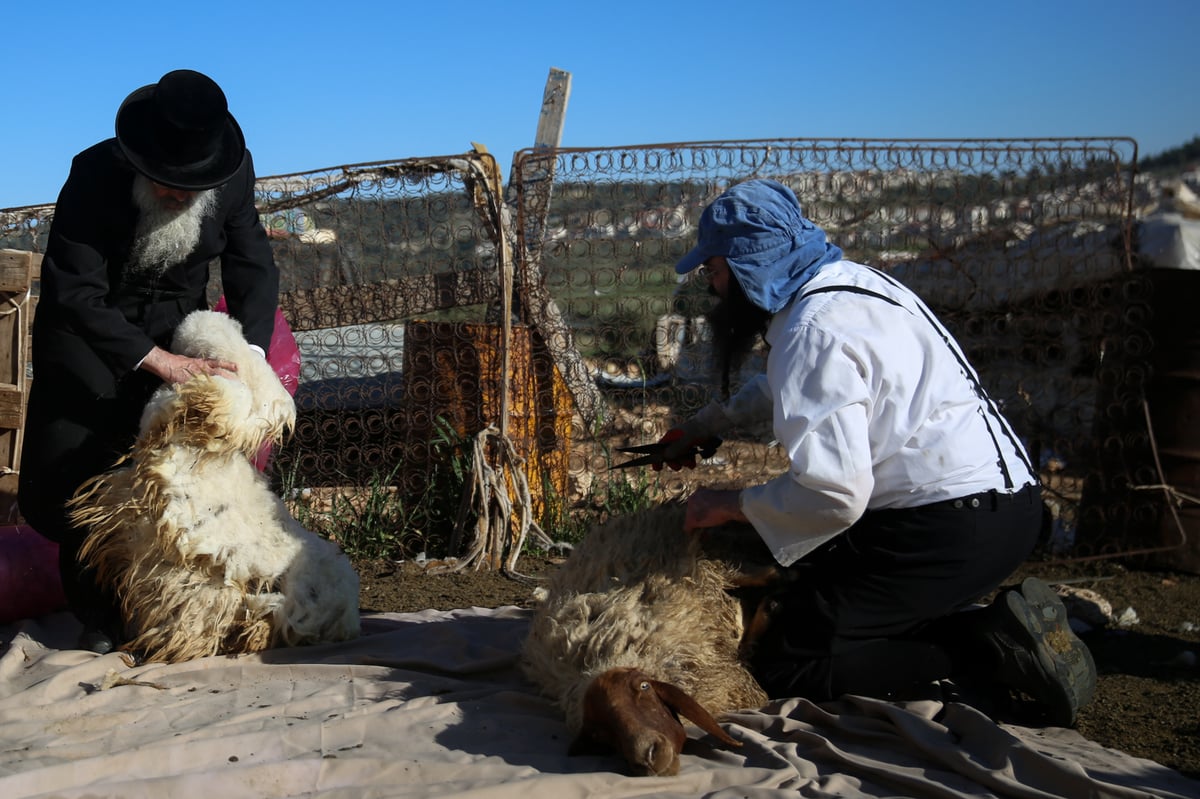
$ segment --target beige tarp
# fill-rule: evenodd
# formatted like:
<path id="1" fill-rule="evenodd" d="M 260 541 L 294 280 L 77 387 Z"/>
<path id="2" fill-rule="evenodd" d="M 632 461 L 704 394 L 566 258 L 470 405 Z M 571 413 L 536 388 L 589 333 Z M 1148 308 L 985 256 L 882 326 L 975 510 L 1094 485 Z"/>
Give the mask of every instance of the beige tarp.
<path id="1" fill-rule="evenodd" d="M 101 656 L 65 648 L 80 632 L 72 615 L 58 614 L 0 627 L 0 797 L 203 797 L 210 799 L 297 797 L 548 797 L 910 797 L 1200 797 L 1200 785 L 1162 766 L 1102 748 L 1072 731 L 1000 727 L 968 707 L 928 701 L 901 705 L 853 698 L 820 707 L 795 698 L 733 715 L 725 726 L 745 745 L 734 752 L 693 728 L 676 778 L 625 777 L 616 757 L 566 757 L 568 734 L 559 712 L 524 681 L 516 667 L 517 650 L 528 626 L 529 611 L 510 608 L 367 615 L 362 638 L 345 644 L 283 650 L 239 658 L 214 657 L 181 664 L 128 668 L 117 653 Z"/>

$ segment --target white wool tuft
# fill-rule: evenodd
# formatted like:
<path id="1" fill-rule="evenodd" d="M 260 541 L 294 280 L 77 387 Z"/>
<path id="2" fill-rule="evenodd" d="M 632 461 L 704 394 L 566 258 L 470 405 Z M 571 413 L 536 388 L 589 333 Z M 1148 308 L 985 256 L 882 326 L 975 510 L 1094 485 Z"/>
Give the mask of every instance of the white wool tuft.
<path id="1" fill-rule="evenodd" d="M 252 430 L 261 434 L 262 442 L 276 440 L 295 425 L 296 413 L 294 401 L 266 359 L 251 347 L 243 338 L 240 322 L 227 314 L 211 311 L 197 311 L 187 316 L 176 330 L 172 348 L 173 352 L 191 357 L 218 358 L 232 361 L 238 364 L 238 380 L 249 392 L 248 396 L 231 398 L 235 402 L 246 402 L 244 416 L 235 417 L 235 423 L 244 436 Z M 240 407 L 236 413 L 240 414 L 244 412 Z"/>
<path id="2" fill-rule="evenodd" d="M 113 470 L 85 483 L 71 503 L 73 520 L 91 530 L 81 555 L 122 599 L 129 648 L 149 661 L 175 662 L 201 656 L 256 651 L 273 646 L 298 645 L 349 639 L 359 634 L 358 577 L 342 550 L 296 521 L 251 461 L 264 444 L 278 443 L 295 422 L 295 404 L 265 359 L 245 342 L 238 322 L 225 314 L 203 311 L 188 315 L 176 333 L 174 349 L 181 354 L 226 359 L 238 363 L 238 379 L 200 375 L 182 384 L 162 386 L 143 412 L 140 435 L 128 459 Z"/>

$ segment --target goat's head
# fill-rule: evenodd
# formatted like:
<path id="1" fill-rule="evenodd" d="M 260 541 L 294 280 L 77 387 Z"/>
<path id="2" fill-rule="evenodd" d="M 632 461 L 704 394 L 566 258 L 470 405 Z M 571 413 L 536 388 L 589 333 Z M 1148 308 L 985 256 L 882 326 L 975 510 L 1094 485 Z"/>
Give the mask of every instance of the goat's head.
<path id="1" fill-rule="evenodd" d="M 144 448 L 158 448 L 171 444 L 183 445 L 204 451 L 225 453 L 240 452 L 253 459 L 266 445 L 279 442 L 294 425 L 296 412 L 294 401 L 264 358 L 253 351 L 242 336 L 240 323 L 225 314 L 209 311 L 195 311 L 183 319 L 175 334 L 172 351 L 192 357 L 228 360 L 238 364 L 237 378 L 198 375 L 185 383 L 161 386 L 145 407 L 141 422 L 141 443 Z"/>
<path id="2" fill-rule="evenodd" d="M 581 730 L 568 751 L 573 755 L 606 752 L 615 749 L 623 755 L 636 776 L 671 776 L 678 773 L 680 752 L 688 736 L 678 717 L 683 716 L 728 745 L 742 746 L 726 733 L 709 713 L 686 692 L 674 685 L 652 679 L 638 668 L 613 668 L 595 677 L 584 694 Z"/>
<path id="3" fill-rule="evenodd" d="M 240 452 L 252 458 L 264 439 L 263 426 L 253 424 L 252 396 L 248 388 L 236 379 L 198 374 L 184 383 L 162 386 L 152 397 L 143 412 L 138 443 L 139 453 L 159 451 L 171 445 L 187 447 L 201 452 L 218 453 Z"/>

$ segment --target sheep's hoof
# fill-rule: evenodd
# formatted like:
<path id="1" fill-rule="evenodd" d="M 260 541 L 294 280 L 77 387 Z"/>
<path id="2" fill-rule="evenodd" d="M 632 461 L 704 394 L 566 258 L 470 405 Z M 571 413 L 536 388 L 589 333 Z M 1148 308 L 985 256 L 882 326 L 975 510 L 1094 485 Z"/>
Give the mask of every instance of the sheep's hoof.
<path id="1" fill-rule="evenodd" d="M 88 651 L 101 655 L 109 654 L 114 648 L 114 643 L 112 638 L 105 632 L 97 628 L 87 628 L 82 633 L 78 641 L 78 648 L 83 650 Z"/>

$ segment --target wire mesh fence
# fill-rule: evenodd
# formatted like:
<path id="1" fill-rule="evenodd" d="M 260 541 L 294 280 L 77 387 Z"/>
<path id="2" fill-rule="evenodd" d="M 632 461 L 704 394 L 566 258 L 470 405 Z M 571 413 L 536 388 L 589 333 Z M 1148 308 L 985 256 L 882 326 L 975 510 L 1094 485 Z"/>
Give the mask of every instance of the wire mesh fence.
<path id="1" fill-rule="evenodd" d="M 789 139 L 518 152 L 506 195 L 501 197 L 494 161 L 483 153 L 360 164 L 259 179 L 257 200 L 282 273 L 281 306 L 302 351 L 297 430 L 277 454 L 275 467 L 290 487 L 318 490 L 379 484 L 427 512 L 403 522 L 418 538 L 448 520 L 463 490 L 450 444 L 503 419 L 525 464 L 542 513 L 596 502 L 618 482 L 652 486 L 661 498 L 681 496 L 697 485 L 740 485 L 778 475 L 787 465 L 767 430 L 740 430 L 694 472 L 610 471 L 616 446 L 647 443 L 721 393 L 704 316 L 711 299 L 696 277 L 677 277 L 672 266 L 693 244 L 701 209 L 732 183 L 752 177 L 771 177 L 792 186 L 809 216 L 853 259 L 888 271 L 919 292 L 954 333 L 1040 466 L 1057 552 L 1070 557 L 1110 556 L 1156 546 L 1161 538 L 1161 493 L 1145 488 L 1160 483 L 1143 405 L 1150 374 L 1154 286 L 1130 255 L 1136 144 L 1123 139 L 919 141 Z M 41 252 L 54 206 L 0 210 L 0 246 Z M 511 298 L 503 275 L 510 250 L 517 275 Z M 734 378 L 734 388 L 761 364 L 761 355 Z"/>
<path id="2" fill-rule="evenodd" d="M 552 387 L 536 380 L 531 332 L 518 326 L 505 336 L 496 324 L 506 306 L 502 277 L 503 207 L 498 169 L 490 154 L 475 153 L 359 164 L 259 178 L 255 198 L 281 272 L 280 306 L 301 351 L 296 428 L 286 443 L 275 451 L 273 467 L 281 489 L 304 496 L 314 514 L 333 513 L 354 524 L 384 523 L 397 552 L 435 548 L 453 526 L 469 464 L 462 463 L 462 441 L 505 416 L 507 432 L 536 475 L 535 487 L 566 471 L 550 465 L 567 450 L 557 434 L 570 428 L 539 409 L 553 407 Z M 53 205 L 0 211 L 0 247 L 43 252 Z M 219 269 L 212 269 L 210 304 L 220 296 Z M 386 493 L 385 507 L 367 507 Z M 524 355 L 509 365 L 510 348 Z"/>
<path id="3" fill-rule="evenodd" d="M 597 444 L 579 448 L 571 464 L 572 484 L 588 484 L 611 463 L 613 445 L 651 441 L 719 393 L 703 316 L 710 302 L 701 278 L 676 276 L 672 266 L 695 242 L 696 224 L 703 207 L 732 183 L 753 177 L 771 177 L 792 186 L 809 217 L 852 259 L 881 268 L 917 290 L 954 333 L 1040 466 L 1057 551 L 1079 558 L 1155 547 L 1162 494 L 1144 487 L 1158 484 L 1142 402 L 1147 381 L 1152 286 L 1132 261 L 1130 242 L 1136 144 L 1124 138 L 1002 141 L 788 140 L 692 143 L 613 148 L 521 151 L 514 162 L 522 284 L 545 286 L 545 303 L 561 318 L 602 397 L 585 403 L 611 412 L 585 420 L 573 439 Z M 660 476 L 666 496 L 683 495 L 697 484 L 736 485 L 773 476 L 787 466 L 766 431 L 742 431 L 698 471 Z M 536 322 L 544 307 L 523 308 L 527 319 Z"/>
<path id="4" fill-rule="evenodd" d="M 406 339 L 407 324 L 415 318 L 480 322 L 500 299 L 495 208 L 477 197 L 483 175 L 480 156 L 469 155 L 364 164 L 260 179 L 257 200 L 281 270 L 281 308 L 292 327 L 301 353 L 301 379 L 297 394 L 298 422 L 294 437 L 280 453 L 279 468 L 304 485 L 328 486 L 365 483 L 383 472 L 390 483 L 406 479 L 416 482 L 426 472 L 437 409 L 429 405 L 439 396 L 427 388 L 432 363 L 416 359 Z M 465 353 L 469 347 L 446 341 L 448 353 Z M 422 374 L 415 380 L 405 380 L 406 367 Z M 463 370 L 477 380 L 478 371 Z"/>

